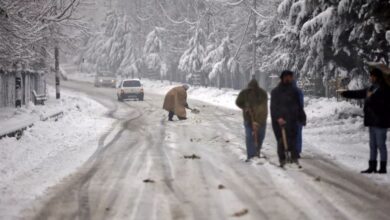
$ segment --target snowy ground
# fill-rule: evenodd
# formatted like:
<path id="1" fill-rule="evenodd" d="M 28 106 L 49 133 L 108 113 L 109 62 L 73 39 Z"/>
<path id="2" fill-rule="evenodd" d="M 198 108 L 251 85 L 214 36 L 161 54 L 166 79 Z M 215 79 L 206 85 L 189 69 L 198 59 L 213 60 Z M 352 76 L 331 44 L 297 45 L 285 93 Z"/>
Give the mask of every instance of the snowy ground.
<path id="1" fill-rule="evenodd" d="M 311 156 L 314 154 L 320 154 L 356 172 L 366 169 L 368 165 L 369 148 L 368 143 L 368 129 L 363 126 L 363 114 L 362 109 L 358 106 L 345 101 L 338 101 L 334 99 L 305 97 L 305 108 L 308 118 L 308 124 L 304 131 L 304 151 L 303 155 Z M 235 104 L 235 100 L 239 91 L 231 89 L 203 88 L 204 87 L 191 87 L 188 92 L 188 97 L 193 100 L 197 100 L 214 105 L 228 108 L 239 111 Z M 154 80 L 143 79 L 142 82 L 145 87 L 146 92 L 164 95 L 169 89 L 175 86 L 182 85 L 179 83 L 164 81 L 163 82 Z M 379 183 L 383 183 L 390 184 L 390 175 L 367 175 L 372 179 Z M 73 79 L 92 82 L 94 75 L 74 74 Z M 389 130 L 387 145 L 390 147 L 390 132 Z M 268 132 L 272 132 L 269 128 Z"/>
<path id="2" fill-rule="evenodd" d="M 368 128 L 363 126 L 363 114 L 362 109 L 358 106 L 345 101 L 338 102 L 334 99 L 319 98 L 313 99 L 306 99 L 306 112 L 308 116 L 308 124 L 304 131 L 304 148 L 310 152 L 316 152 L 356 172 L 366 169 L 368 165 L 369 153 L 369 145 Z M 374 174 L 367 176 L 379 183 L 390 185 L 390 175 L 385 175 Z M 387 147 L 390 147 L 390 133 L 388 133 Z"/>
<path id="3" fill-rule="evenodd" d="M 207 88 L 201 87 L 190 87 L 188 94 L 190 99 L 197 100 L 212 104 L 218 106 L 225 107 L 230 109 L 239 110 L 235 104 L 235 100 L 239 92 L 237 90 L 222 88 L 224 89 L 219 89 L 211 87 Z M 148 92 L 156 94 L 163 95 L 171 88 L 177 86 L 182 85 L 181 83 L 164 81 L 159 81 L 146 79 L 142 79 L 142 83 L 147 91 Z M 88 82 L 92 83 L 94 80 L 94 74 L 90 73 L 81 73 L 76 71 L 75 73 L 66 75 L 71 79 L 83 82 Z"/>
<path id="4" fill-rule="evenodd" d="M 368 164 L 369 149 L 368 142 L 368 129 L 363 126 L 363 115 L 362 108 L 346 101 L 338 101 L 334 98 L 329 99 L 325 98 L 318 98 L 306 97 L 305 104 L 305 108 L 308 118 L 308 124 L 304 131 L 304 151 L 303 156 L 312 156 L 316 154 L 320 154 L 354 171 L 358 172 L 367 168 Z M 188 93 L 190 99 L 203 101 L 211 104 L 228 108 L 238 110 L 235 104 L 235 100 L 239 91 L 228 89 L 221 90 L 214 88 L 191 87 Z M 147 90 L 159 94 L 165 94 L 170 88 L 179 84 L 170 85 L 170 82 L 163 82 L 144 79 L 143 82 Z M 383 183 L 390 184 L 390 175 L 367 175 L 372 179 L 379 183 Z M 387 143 L 390 148 L 390 132 Z M 272 132 L 269 128 L 268 132 Z"/>
<path id="5" fill-rule="evenodd" d="M 126 102 L 117 102 L 114 88 L 95 88 L 91 83 L 75 82 L 64 82 L 62 86 L 75 90 L 84 92 L 110 109 L 110 115 L 118 120 L 114 127 L 112 141 L 105 141 L 100 150 L 75 173 L 50 190 L 47 196 L 26 211 L 26 218 L 45 219 L 230 219 L 238 211 L 249 210 L 241 219 L 385 219 L 389 214 L 387 202 L 390 198 L 389 187 L 381 187 L 355 170 L 345 168 L 324 157 L 322 152 L 307 152 L 301 161 L 304 169 L 300 171 L 292 170 L 284 171 L 278 167 L 273 134 L 268 129 L 264 151 L 270 158 L 266 161 L 256 161 L 250 164 L 240 161 L 245 151 L 241 112 L 190 99 L 190 105 L 200 108 L 201 114 L 189 114 L 189 120 L 168 122 L 166 112 L 161 108 L 164 97 L 153 93 L 145 81 L 145 102 L 130 101 Z M 161 92 L 169 88 L 156 82 L 152 86 Z M 183 156 L 197 154 L 201 159 L 188 160 Z M 152 179 L 154 183 L 143 183 L 144 179 Z M 226 187 L 220 190 L 219 183 Z M 311 149 L 308 145 L 307 151 Z"/>
<path id="6" fill-rule="evenodd" d="M 23 108 L 18 110 L 12 109 L 2 109 L 0 116 L 0 124 L 4 124 L 8 121 L 17 119 L 21 121 L 28 119 L 35 118 L 62 110 L 65 114 L 58 121 L 50 120 L 43 122 L 38 120 L 33 127 L 29 128 L 19 141 L 14 138 L 4 138 L 0 140 L 0 207 L 1 219 L 14 219 L 20 217 L 20 211 L 33 203 L 36 198 L 42 196 L 48 188 L 57 184 L 65 177 L 73 172 L 89 158 L 95 151 L 98 145 L 99 137 L 112 125 L 112 120 L 102 116 L 106 112 L 106 108 L 94 101 L 83 96 L 78 93 L 62 91 L 62 97 L 61 101 L 56 101 L 53 97 L 49 97 L 49 100 L 45 106 L 37 106 L 31 105 L 27 108 Z M 55 94 L 50 89 L 49 94 Z"/>

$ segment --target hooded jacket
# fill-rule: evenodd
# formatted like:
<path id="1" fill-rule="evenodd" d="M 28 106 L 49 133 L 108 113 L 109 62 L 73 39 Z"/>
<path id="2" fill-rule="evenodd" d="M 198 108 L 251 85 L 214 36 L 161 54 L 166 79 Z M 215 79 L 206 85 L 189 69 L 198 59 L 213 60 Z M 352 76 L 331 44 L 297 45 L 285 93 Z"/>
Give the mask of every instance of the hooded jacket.
<path id="1" fill-rule="evenodd" d="M 236 100 L 236 105 L 243 110 L 244 121 L 248 122 L 252 122 L 252 114 L 253 116 L 253 121 L 259 124 L 260 126 L 266 124 L 266 121 L 268 113 L 268 96 L 265 90 L 262 89 L 258 86 L 257 81 L 253 80 L 248 84 L 248 87 L 240 92 Z"/>

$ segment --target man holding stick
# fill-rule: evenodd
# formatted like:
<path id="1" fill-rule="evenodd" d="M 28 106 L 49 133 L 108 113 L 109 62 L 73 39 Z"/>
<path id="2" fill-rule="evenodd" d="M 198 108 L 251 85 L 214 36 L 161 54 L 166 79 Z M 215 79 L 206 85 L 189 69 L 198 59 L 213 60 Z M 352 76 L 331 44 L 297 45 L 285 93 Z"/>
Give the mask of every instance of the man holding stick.
<path id="1" fill-rule="evenodd" d="M 268 100 L 267 93 L 263 89 L 259 87 L 258 82 L 253 78 L 249 83 L 246 89 L 242 90 L 239 94 L 236 100 L 236 105 L 243 110 L 244 125 L 245 129 L 246 138 L 247 158 L 247 163 L 252 158 L 256 156 L 260 157 L 260 151 L 265 137 L 266 127 L 266 122 L 268 111 Z"/>
<path id="2" fill-rule="evenodd" d="M 271 93 L 271 113 L 272 125 L 278 146 L 278 154 L 281 168 L 288 162 L 298 164 L 298 159 L 299 155 L 296 146 L 297 128 L 299 124 L 306 125 L 306 116 L 303 107 L 300 103 L 299 90 L 294 84 L 294 73 L 288 70 L 282 72 L 280 77 L 281 81 L 276 88 L 273 89 Z"/>

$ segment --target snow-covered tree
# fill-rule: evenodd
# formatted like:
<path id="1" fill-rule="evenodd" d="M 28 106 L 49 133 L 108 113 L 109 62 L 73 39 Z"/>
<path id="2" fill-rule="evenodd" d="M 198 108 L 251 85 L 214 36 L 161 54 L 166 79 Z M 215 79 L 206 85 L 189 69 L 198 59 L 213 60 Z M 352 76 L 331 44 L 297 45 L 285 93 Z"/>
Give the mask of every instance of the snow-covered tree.
<path id="1" fill-rule="evenodd" d="M 219 88 L 224 87 L 239 87 L 235 83 L 237 79 L 240 74 L 240 68 L 239 63 L 235 59 L 237 58 L 231 56 L 231 49 L 230 49 L 232 42 L 229 36 L 226 36 L 221 42 L 219 46 L 213 49 L 208 51 L 207 55 L 203 61 L 203 71 L 209 73 L 208 77 L 212 85 L 217 85 Z"/>
<path id="2" fill-rule="evenodd" d="M 278 6 L 278 12 L 282 18 L 285 18 L 286 24 L 282 29 L 281 33 L 278 37 L 281 43 L 278 45 L 285 49 L 294 56 L 287 55 L 286 63 L 289 68 L 293 68 L 300 72 L 302 77 L 309 78 L 321 78 L 327 94 L 329 90 L 330 82 L 334 82 L 338 80 L 339 72 L 357 72 L 354 70 L 359 70 L 360 74 L 364 73 L 364 63 L 371 60 L 389 63 L 389 46 L 386 41 L 386 32 L 390 25 L 390 15 L 387 13 L 390 8 L 390 2 L 386 1 L 375 0 L 368 3 L 362 1 L 348 0 L 335 1 L 325 0 L 285 0 Z M 356 78 L 361 79 L 365 79 L 357 74 L 348 74 L 352 81 Z"/>
<path id="3" fill-rule="evenodd" d="M 0 2 L 0 64 L 9 67 L 13 65 L 13 63 L 18 62 L 28 67 L 39 66 L 42 68 L 42 65 L 35 65 L 48 60 L 52 54 L 51 49 L 57 45 L 63 46 L 63 50 L 72 44 L 77 37 L 76 33 L 81 30 L 84 30 L 84 26 L 79 20 L 72 17 L 74 12 L 80 4 L 80 0 L 65 0 L 61 1 L 41 0 L 34 1 L 22 0 L 17 1 L 11 0 L 4 0 Z M 72 30 L 73 34 L 68 34 L 68 30 Z"/>
<path id="4" fill-rule="evenodd" d="M 185 73 L 186 74 L 186 78 L 189 79 L 193 74 L 198 73 L 200 72 L 203 64 L 203 60 L 205 56 L 206 38 L 205 34 L 201 28 L 196 28 L 193 37 L 189 40 L 188 47 L 188 48 L 183 54 L 180 58 L 179 65 L 179 69 Z"/>
<path id="5" fill-rule="evenodd" d="M 163 79 L 167 74 L 167 70 L 168 72 L 167 66 L 163 59 L 162 54 L 162 49 L 163 45 L 159 33 L 165 31 L 162 27 L 161 29 L 157 27 L 147 35 L 146 40 L 144 46 L 144 61 L 145 67 L 148 71 L 153 73 L 155 73 L 151 75 L 159 76 L 160 79 Z"/>
<path id="6" fill-rule="evenodd" d="M 110 71 L 115 74 L 126 75 L 138 75 L 138 69 L 134 64 L 137 58 L 134 53 L 134 47 L 132 39 L 131 27 L 128 21 L 128 17 L 119 15 L 113 12 L 109 12 L 103 25 L 104 29 L 103 33 L 98 32 L 90 38 L 85 47 L 85 49 L 80 57 L 85 61 L 81 64 L 85 71 L 94 71 L 99 70 Z"/>

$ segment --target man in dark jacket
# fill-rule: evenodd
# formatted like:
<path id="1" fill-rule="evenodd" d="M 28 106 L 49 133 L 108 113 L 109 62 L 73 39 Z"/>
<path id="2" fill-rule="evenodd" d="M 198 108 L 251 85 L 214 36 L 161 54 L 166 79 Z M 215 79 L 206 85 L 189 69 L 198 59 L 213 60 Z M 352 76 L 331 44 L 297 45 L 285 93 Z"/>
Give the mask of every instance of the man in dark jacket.
<path id="1" fill-rule="evenodd" d="M 298 124 L 306 125 L 306 115 L 304 111 L 303 107 L 300 103 L 300 99 L 299 92 L 298 88 L 294 84 L 294 75 L 292 71 L 284 70 L 281 75 L 281 81 L 277 87 L 272 90 L 271 95 L 271 113 L 272 125 L 274 132 L 278 145 L 278 154 L 281 167 L 285 166 L 286 160 L 286 154 L 283 142 L 282 131 L 282 127 L 285 129 L 287 138 L 288 151 L 291 155 L 292 162 L 298 163 L 298 153 L 296 147 L 297 130 Z"/>
<path id="2" fill-rule="evenodd" d="M 381 160 L 379 173 L 383 174 L 387 172 L 387 149 L 386 145 L 387 131 L 390 126 L 390 89 L 384 80 L 384 76 L 381 70 L 377 68 L 373 68 L 370 72 L 370 77 L 372 84 L 370 87 L 365 89 L 352 91 L 345 91 L 341 92 L 341 96 L 351 99 L 365 99 L 364 110 L 364 125 L 369 127 L 370 151 L 370 155 L 369 166 L 367 170 L 362 171 L 362 173 L 373 173 L 377 172 L 377 154 L 379 149 L 380 155 L 380 160 Z"/>
<path id="3" fill-rule="evenodd" d="M 260 151 L 263 141 L 265 137 L 266 127 L 266 123 L 268 111 L 268 98 L 267 93 L 263 89 L 259 87 L 258 82 L 253 78 L 249 83 L 247 88 L 241 91 L 238 96 L 236 100 L 236 105 L 243 110 L 244 124 L 246 137 L 247 159 L 248 162 L 252 157 L 256 156 L 260 156 Z"/>

